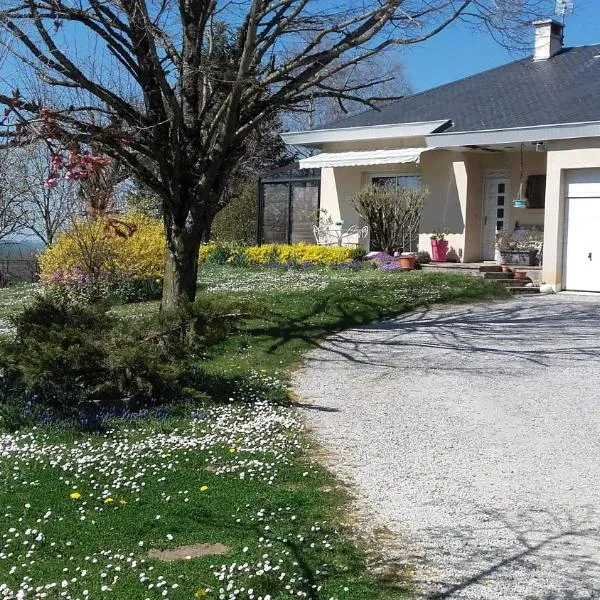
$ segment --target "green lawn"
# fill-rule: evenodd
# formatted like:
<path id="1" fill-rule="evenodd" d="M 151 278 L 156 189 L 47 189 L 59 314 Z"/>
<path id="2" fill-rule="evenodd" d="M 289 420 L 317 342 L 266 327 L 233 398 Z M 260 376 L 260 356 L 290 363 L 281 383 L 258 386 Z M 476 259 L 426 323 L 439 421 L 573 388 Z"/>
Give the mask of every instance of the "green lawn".
<path id="1" fill-rule="evenodd" d="M 36 289 L 34 285 L 28 284 L 22 284 L 0 289 L 0 338 L 9 333 L 10 327 L 9 318 L 17 314 L 32 296 Z"/>
<path id="2" fill-rule="evenodd" d="M 273 401 L 284 398 L 290 367 L 328 332 L 407 311 L 421 304 L 505 297 L 500 287 L 480 279 L 434 274 L 335 270 L 289 271 L 204 267 L 199 281 L 200 293 L 233 305 L 238 303 L 248 314 L 228 339 L 212 347 L 200 361 L 215 399 L 188 416 L 114 422 L 109 431 L 93 434 L 41 425 L 32 429 L 0 435 L 0 596 L 10 598 L 116 598 L 126 600 L 150 598 L 281 599 L 286 598 L 337 599 L 394 599 L 411 595 L 405 573 L 386 574 L 386 582 L 371 579 L 365 569 L 365 554 L 351 542 L 350 529 L 344 523 L 345 495 L 342 489 L 311 455 L 309 440 L 293 407 Z M 149 556 L 150 550 L 176 548 L 196 544 L 223 544 L 225 554 L 194 557 L 194 550 L 182 550 L 183 560 L 165 562 Z M 0 326 L 10 331 L 5 317 L 15 313 L 34 290 L 30 288 L 0 290 Z M 156 302 L 113 308 L 123 320 L 159 309 Z"/>

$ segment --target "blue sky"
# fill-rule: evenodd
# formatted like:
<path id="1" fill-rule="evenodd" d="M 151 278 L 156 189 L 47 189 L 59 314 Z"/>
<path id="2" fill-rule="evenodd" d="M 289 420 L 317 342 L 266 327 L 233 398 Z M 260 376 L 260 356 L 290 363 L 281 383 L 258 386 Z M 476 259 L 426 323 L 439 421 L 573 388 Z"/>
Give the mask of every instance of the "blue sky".
<path id="1" fill-rule="evenodd" d="M 407 75 L 413 90 L 417 92 L 459 79 L 506 63 L 524 56 L 510 52 L 495 42 L 485 32 L 477 33 L 466 25 L 458 23 L 428 41 L 404 50 L 404 62 Z M 600 0 L 574 0 L 575 12 L 567 17 L 565 33 L 565 45 L 572 46 L 600 43 Z M 529 44 L 533 47 L 533 27 Z"/>

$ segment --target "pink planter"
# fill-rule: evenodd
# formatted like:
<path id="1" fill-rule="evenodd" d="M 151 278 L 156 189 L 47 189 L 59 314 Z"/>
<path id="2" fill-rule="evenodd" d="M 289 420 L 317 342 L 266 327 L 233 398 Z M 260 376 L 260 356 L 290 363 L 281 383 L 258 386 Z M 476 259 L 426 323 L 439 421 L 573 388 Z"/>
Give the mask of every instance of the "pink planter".
<path id="1" fill-rule="evenodd" d="M 448 248 L 448 240 L 431 240 L 432 252 L 432 260 L 435 262 L 444 262 L 447 260 Z"/>

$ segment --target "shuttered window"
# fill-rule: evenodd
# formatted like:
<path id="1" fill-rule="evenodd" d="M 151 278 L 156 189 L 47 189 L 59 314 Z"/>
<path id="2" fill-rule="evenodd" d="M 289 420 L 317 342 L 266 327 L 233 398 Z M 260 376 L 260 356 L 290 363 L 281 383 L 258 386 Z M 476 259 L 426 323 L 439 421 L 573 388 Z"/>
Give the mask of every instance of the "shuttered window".
<path id="1" fill-rule="evenodd" d="M 546 176 L 547 175 L 544 174 L 540 175 L 530 175 L 527 180 L 526 195 L 528 208 L 539 209 L 543 209 L 545 206 Z"/>

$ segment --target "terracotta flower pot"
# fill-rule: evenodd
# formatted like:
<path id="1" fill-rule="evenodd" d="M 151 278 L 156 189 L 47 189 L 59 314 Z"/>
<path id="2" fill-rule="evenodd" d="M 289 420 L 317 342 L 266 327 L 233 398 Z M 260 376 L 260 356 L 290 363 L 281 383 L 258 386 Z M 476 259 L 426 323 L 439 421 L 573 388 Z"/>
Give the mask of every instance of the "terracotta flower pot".
<path id="1" fill-rule="evenodd" d="M 515 270 L 514 275 L 514 279 L 522 280 L 527 279 L 527 271 Z"/>
<path id="2" fill-rule="evenodd" d="M 403 269 L 410 270 L 414 269 L 415 264 L 416 260 L 416 258 L 417 257 L 408 255 L 409 256 L 400 256 L 399 259 L 400 267 Z"/>
<path id="3" fill-rule="evenodd" d="M 432 252 L 432 260 L 435 262 L 446 262 L 447 258 L 448 250 L 448 241 L 444 239 L 445 240 L 431 240 Z"/>

